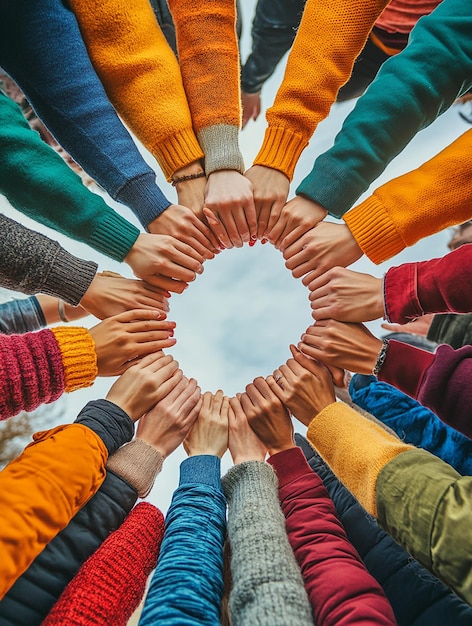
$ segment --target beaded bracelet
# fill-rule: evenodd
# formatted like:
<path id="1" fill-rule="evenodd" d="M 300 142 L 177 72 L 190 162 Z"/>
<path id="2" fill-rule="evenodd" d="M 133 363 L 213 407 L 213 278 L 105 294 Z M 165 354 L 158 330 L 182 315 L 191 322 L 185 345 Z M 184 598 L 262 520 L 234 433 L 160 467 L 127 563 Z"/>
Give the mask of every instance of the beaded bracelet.
<path id="1" fill-rule="evenodd" d="M 174 187 L 179 183 L 184 182 L 190 180 L 201 178 L 206 176 L 206 173 L 203 171 L 200 172 L 175 178 L 172 179 L 171 183 Z"/>
<path id="2" fill-rule="evenodd" d="M 385 338 L 382 343 L 382 346 L 380 350 L 374 367 L 371 373 L 375 376 L 379 376 L 378 375 L 384 363 L 386 358 L 389 345 L 389 341 Z"/>

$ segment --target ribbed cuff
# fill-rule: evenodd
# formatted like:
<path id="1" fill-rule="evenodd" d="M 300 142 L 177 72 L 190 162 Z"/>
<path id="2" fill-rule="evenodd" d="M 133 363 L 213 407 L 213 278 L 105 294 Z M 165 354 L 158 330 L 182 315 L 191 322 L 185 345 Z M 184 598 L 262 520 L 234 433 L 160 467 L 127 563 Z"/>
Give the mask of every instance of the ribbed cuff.
<path id="1" fill-rule="evenodd" d="M 196 455 L 188 458 L 183 461 L 180 466 L 180 479 L 179 486 L 186 484 L 205 484 L 221 490 L 221 462 L 219 457 L 214 455 Z"/>
<path id="2" fill-rule="evenodd" d="M 61 353 L 64 368 L 65 388 L 65 392 L 71 392 L 78 389 L 87 387 L 92 385 L 98 374 L 97 359 L 94 342 L 90 334 L 87 329 L 79 327 L 69 327 L 59 326 L 51 329 L 58 343 Z"/>
<path id="3" fill-rule="evenodd" d="M 355 240 L 366 256 L 375 264 L 379 264 L 401 252 L 406 246 L 395 227 L 383 204 L 375 196 L 371 196 L 363 202 L 345 214 L 343 218 Z"/>
<path id="4" fill-rule="evenodd" d="M 272 491 L 274 499 L 278 502 L 278 483 L 274 472 L 270 465 L 262 461 L 248 461 L 236 465 L 230 469 L 222 479 L 222 487 L 229 503 L 239 499 L 242 505 L 242 510 L 246 506 L 249 498 L 253 499 L 256 497 L 262 507 Z"/>
<path id="5" fill-rule="evenodd" d="M 115 211 L 111 210 L 100 217 L 100 222 L 98 226 L 89 236 L 87 240 L 88 245 L 110 258 L 122 262 L 127 255 L 134 244 L 140 233 L 138 229 Z"/>
<path id="6" fill-rule="evenodd" d="M 164 195 L 156 183 L 155 173 L 151 172 L 139 176 L 127 182 L 117 193 L 115 199 L 119 202 L 129 207 L 137 217 L 141 224 L 145 227 L 163 212 L 167 208 L 172 204 Z M 126 253 L 122 258 L 129 252 L 129 248 Z"/>
<path id="7" fill-rule="evenodd" d="M 126 442 L 130 441 L 134 433 L 134 426 L 132 421 L 125 411 L 115 404 L 105 399 L 99 399 L 87 403 L 76 418 L 75 422 L 87 427 L 94 431 L 102 440 L 108 451 L 108 455 L 111 455 Z"/>
<path id="8" fill-rule="evenodd" d="M 291 182 L 295 168 L 302 152 L 308 144 L 308 140 L 301 135 L 280 127 L 268 127 L 265 132 L 264 140 L 260 150 L 254 161 L 254 165 L 260 165 L 281 171 L 288 177 Z"/>
<path id="9" fill-rule="evenodd" d="M 286 486 L 291 482 L 307 474 L 313 474 L 313 471 L 310 467 L 300 447 L 294 445 L 294 447 L 280 452 L 269 457 L 268 462 L 273 468 L 277 476 L 279 484 L 279 488 Z"/>
<path id="10" fill-rule="evenodd" d="M 199 140 L 205 155 L 205 171 L 208 177 L 213 171 L 226 170 L 235 170 L 244 174 L 244 161 L 240 151 L 238 142 L 239 138 L 239 128 L 228 124 L 219 124 L 202 129 L 198 134 Z"/>
<path id="11" fill-rule="evenodd" d="M 162 469 L 164 459 L 159 451 L 151 445 L 138 438 L 123 446 L 108 459 L 107 468 L 120 476 L 137 490 L 139 497 L 143 498 L 147 496 L 151 490 L 157 475 Z"/>
<path id="12" fill-rule="evenodd" d="M 47 277 L 47 287 L 43 285 L 42 292 L 46 294 L 61 298 L 70 305 L 77 306 L 86 292 L 96 274 L 98 267 L 96 263 L 89 261 L 85 261 L 72 255 L 65 250 L 60 248 L 57 253 L 55 260 Z"/>
<path id="13" fill-rule="evenodd" d="M 177 132 L 163 141 L 156 145 L 152 152 L 163 172 L 167 180 L 170 181 L 174 172 L 196 161 L 203 159 L 204 154 L 198 142 L 193 129 L 189 128 Z"/>

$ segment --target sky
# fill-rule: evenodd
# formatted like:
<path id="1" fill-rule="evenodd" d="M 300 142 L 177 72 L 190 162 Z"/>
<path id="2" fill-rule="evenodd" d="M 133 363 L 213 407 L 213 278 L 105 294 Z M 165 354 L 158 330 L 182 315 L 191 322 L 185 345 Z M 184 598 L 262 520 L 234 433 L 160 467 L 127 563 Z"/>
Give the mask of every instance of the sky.
<path id="1" fill-rule="evenodd" d="M 171 351 L 188 377 L 196 377 L 203 391 L 215 391 L 220 388 L 229 396 L 241 390 L 258 375 L 266 376 L 290 357 L 288 344 L 297 342 L 300 336 L 312 321 L 307 289 L 285 268 L 282 256 L 270 245 L 257 244 L 253 247 L 223 251 L 215 260 L 206 263 L 204 274 L 181 295 L 173 295 L 170 302 L 171 309 L 168 317 L 177 323 L 175 335 L 178 343 Z M 453 107 L 429 127 L 418 134 L 406 149 L 393 161 L 361 200 L 379 185 L 420 165 L 471 127 L 458 116 L 458 107 Z M 353 101 L 333 106 L 330 115 L 318 128 L 309 146 L 300 158 L 291 187 L 290 197 L 300 181 L 311 170 L 315 157 L 330 147 L 346 116 L 355 105 Z M 450 233 L 443 232 L 423 240 L 382 265 L 376 266 L 364 257 L 350 268 L 380 276 L 392 265 L 443 256 Z M 72 254 L 97 261 L 101 270 L 110 269 L 132 278 L 132 273 L 126 265 L 120 264 L 27 218 L 13 209 L 4 199 L 0 198 L 0 210 L 16 220 L 57 240 Z M 172 494 L 178 483 L 178 468 L 185 455 L 181 447 L 167 460 L 148 499 L 164 511 L 168 508 Z M 80 410 L 88 400 L 104 397 L 113 380 L 98 379 L 93 387 L 75 392 L 59 400 L 61 409 L 56 423 L 73 421 Z M 262 113 L 257 122 L 250 122 L 242 132 L 240 144 L 248 168 L 262 143 L 266 119 Z M 263 87 L 262 98 L 264 108 L 272 103 L 283 75 L 283 63 Z M 249 50 L 250 24 L 255 0 L 244 2 L 242 52 L 243 60 Z M 158 183 L 171 200 L 176 199 L 174 190 L 167 184 L 154 159 L 140 146 L 145 159 L 156 169 Z M 131 212 L 105 196 L 107 202 L 133 223 L 138 224 Z M 377 334 L 381 334 L 380 320 L 367 325 Z M 90 317 L 81 322 L 86 326 L 93 326 L 97 321 Z M 228 453 L 224 458 L 223 470 L 231 466 Z"/>

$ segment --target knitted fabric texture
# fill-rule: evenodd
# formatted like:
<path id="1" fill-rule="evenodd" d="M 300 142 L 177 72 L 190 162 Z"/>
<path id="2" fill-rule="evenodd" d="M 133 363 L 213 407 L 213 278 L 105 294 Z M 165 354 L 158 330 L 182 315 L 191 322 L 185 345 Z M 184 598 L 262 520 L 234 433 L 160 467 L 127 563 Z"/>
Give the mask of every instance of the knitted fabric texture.
<path id="1" fill-rule="evenodd" d="M 122 447 L 109 458 L 107 465 L 107 469 L 111 470 L 119 475 L 137 490 L 139 497 L 143 498 L 148 495 L 153 485 L 157 474 L 161 471 L 164 459 L 159 451 L 151 445 L 138 438 Z"/>
<path id="2" fill-rule="evenodd" d="M 136 506 L 119 529 L 115 531 L 85 563 L 75 577 L 67 587 L 44 621 L 42 626 L 83 626 L 87 624 L 102 625 L 125 626 L 144 595 L 147 578 L 156 564 L 161 541 L 164 533 L 164 519 L 162 513 L 153 505 L 143 502 Z"/>
<path id="3" fill-rule="evenodd" d="M 69 327 L 59 326 L 51 329 L 60 347 L 63 364 L 65 384 L 65 391 L 70 392 L 80 388 L 91 386 L 98 374 L 97 359 L 94 342 L 90 334 L 87 329 L 78 327 Z"/>

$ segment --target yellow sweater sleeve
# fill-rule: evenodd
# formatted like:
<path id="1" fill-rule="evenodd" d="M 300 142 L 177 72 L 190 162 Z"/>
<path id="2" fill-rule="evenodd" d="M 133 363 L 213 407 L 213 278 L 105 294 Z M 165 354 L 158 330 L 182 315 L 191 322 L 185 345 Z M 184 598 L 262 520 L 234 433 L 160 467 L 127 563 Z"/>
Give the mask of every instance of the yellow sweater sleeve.
<path id="1" fill-rule="evenodd" d="M 307 145 L 319 122 L 327 116 L 341 86 L 349 79 L 354 61 L 362 49 L 377 18 L 387 4 L 389 0 L 307 0 L 301 22 L 288 59 L 284 78 L 273 105 L 266 113 L 268 124 L 262 146 L 253 164 L 266 166 L 283 172 L 291 180 L 300 154 Z"/>
<path id="2" fill-rule="evenodd" d="M 148 0 L 69 0 L 75 14 L 91 60 L 114 107 L 130 129 L 156 159 L 168 181 L 176 170 L 204 156 L 193 131 L 191 117 L 177 60 L 161 31 Z"/>
<path id="3" fill-rule="evenodd" d="M 377 515 L 376 500 L 376 484 L 380 471 L 397 455 L 414 447 L 405 443 L 342 402 L 335 402 L 327 407 L 316 416 L 309 425 L 307 436 L 309 440 L 345 486 L 352 492 L 366 510 L 373 515 Z"/>
<path id="4" fill-rule="evenodd" d="M 470 156 L 472 149 L 472 130 L 469 130 L 434 157 L 418 168 L 379 187 L 371 196 L 344 215 L 344 219 L 360 248 L 375 263 L 380 263 L 396 255 L 406 247 L 415 244 L 418 240 L 451 226 L 464 222 L 472 217 L 472 178 L 470 168 Z"/>
<path id="5" fill-rule="evenodd" d="M 71 392 L 78 389 L 87 387 L 92 385 L 98 374 L 97 359 L 94 342 L 90 334 L 87 329 L 79 327 L 69 327 L 59 326 L 50 329 L 58 343 L 61 354 L 64 369 L 65 387 L 65 392 Z"/>
<path id="6" fill-rule="evenodd" d="M 194 128 L 205 155 L 205 170 L 208 175 L 216 170 L 229 169 L 244 171 L 244 162 L 239 148 L 238 139 L 241 120 L 240 81 L 240 65 L 236 29 L 236 17 L 235 0 L 206 0 L 199 2 L 192 0 L 167 0 L 175 24 L 177 45 L 183 81 L 191 113 Z"/>

